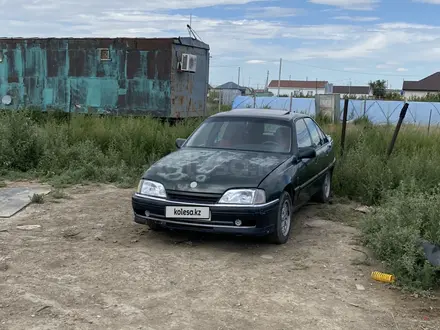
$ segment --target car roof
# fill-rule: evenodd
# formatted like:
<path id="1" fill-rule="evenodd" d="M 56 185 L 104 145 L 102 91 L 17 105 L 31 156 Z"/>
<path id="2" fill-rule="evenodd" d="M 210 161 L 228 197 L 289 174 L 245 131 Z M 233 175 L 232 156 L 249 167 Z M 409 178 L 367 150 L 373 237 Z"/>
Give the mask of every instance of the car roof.
<path id="1" fill-rule="evenodd" d="M 233 109 L 229 111 L 222 112 L 212 115 L 211 118 L 218 117 L 245 117 L 262 118 L 266 118 L 287 120 L 291 120 L 293 119 L 307 117 L 307 115 L 302 114 L 293 112 L 286 110 L 269 109 L 253 108 L 236 108 L 238 109 Z"/>

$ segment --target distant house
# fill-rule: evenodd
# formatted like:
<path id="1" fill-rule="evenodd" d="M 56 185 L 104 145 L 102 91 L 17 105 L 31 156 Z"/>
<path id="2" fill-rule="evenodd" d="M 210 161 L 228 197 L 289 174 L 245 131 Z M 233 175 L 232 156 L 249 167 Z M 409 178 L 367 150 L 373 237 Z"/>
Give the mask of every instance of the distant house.
<path id="1" fill-rule="evenodd" d="M 254 92 L 256 97 L 270 97 L 274 96 L 274 94 L 270 92 L 265 89 L 255 89 Z"/>
<path id="2" fill-rule="evenodd" d="M 233 82 L 230 82 L 223 84 L 214 88 L 213 91 L 217 93 L 221 101 L 221 104 L 226 105 L 232 105 L 233 102 L 236 97 L 239 96 L 245 95 L 246 89 L 245 87 L 242 87 L 237 84 Z"/>
<path id="3" fill-rule="evenodd" d="M 402 89 L 403 90 L 403 94 L 405 98 L 420 97 L 425 97 L 429 93 L 440 93 L 440 72 L 437 72 L 421 80 L 417 81 L 404 81 Z"/>
<path id="4" fill-rule="evenodd" d="M 310 81 L 288 80 L 272 80 L 268 87 L 268 91 L 272 93 L 277 96 L 278 94 L 278 84 L 280 84 L 280 95 L 289 95 L 289 97 L 292 92 L 294 96 L 298 97 L 302 95 L 307 96 L 313 96 L 317 94 L 322 94 L 329 93 L 330 86 L 327 81 Z"/>
<path id="5" fill-rule="evenodd" d="M 368 98 L 372 96 L 372 91 L 370 87 L 368 86 L 333 86 L 332 93 L 336 94 L 340 94 L 341 99 L 342 98 L 346 96 L 354 96 L 358 98 Z"/>

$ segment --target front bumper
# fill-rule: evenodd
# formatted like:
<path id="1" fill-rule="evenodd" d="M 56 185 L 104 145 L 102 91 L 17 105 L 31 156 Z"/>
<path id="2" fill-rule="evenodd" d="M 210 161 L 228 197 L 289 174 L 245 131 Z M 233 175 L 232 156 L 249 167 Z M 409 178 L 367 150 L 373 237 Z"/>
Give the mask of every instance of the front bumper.
<path id="1" fill-rule="evenodd" d="M 145 224 L 149 221 L 153 221 L 165 227 L 176 229 L 206 232 L 227 233 L 231 234 L 261 236 L 269 234 L 275 229 L 279 201 L 277 200 L 261 205 L 250 206 L 236 205 L 203 204 L 179 202 L 144 196 L 135 193 L 132 197 L 132 205 L 134 213 L 134 222 L 141 224 Z M 209 207 L 211 214 L 211 220 L 200 220 L 173 218 L 165 218 L 165 206 L 200 206 Z M 242 226 L 235 226 L 235 220 L 241 219 Z"/>

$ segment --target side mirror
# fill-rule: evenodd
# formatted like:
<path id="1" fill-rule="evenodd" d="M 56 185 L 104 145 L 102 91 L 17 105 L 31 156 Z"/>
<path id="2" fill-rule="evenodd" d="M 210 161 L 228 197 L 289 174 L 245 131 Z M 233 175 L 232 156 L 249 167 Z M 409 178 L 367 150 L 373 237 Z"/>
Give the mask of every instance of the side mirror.
<path id="1" fill-rule="evenodd" d="M 181 138 L 177 138 L 175 143 L 177 148 L 180 149 L 182 145 L 186 142 L 186 139 Z"/>
<path id="2" fill-rule="evenodd" d="M 308 159 L 315 158 L 316 156 L 316 151 L 314 148 L 310 147 L 305 147 L 307 148 L 301 148 L 299 151 L 299 157 L 297 157 L 301 160 L 304 159 Z"/>

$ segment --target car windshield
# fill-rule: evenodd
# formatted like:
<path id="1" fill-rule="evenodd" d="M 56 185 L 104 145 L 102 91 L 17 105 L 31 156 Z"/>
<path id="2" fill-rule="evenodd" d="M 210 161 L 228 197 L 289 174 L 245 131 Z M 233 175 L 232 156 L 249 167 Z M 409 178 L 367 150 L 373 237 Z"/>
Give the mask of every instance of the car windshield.
<path id="1" fill-rule="evenodd" d="M 291 149 L 292 137 L 291 125 L 288 121 L 272 119 L 258 118 L 215 117 L 206 120 L 194 133 L 188 140 L 185 146 L 191 147 L 242 150 L 251 151 L 284 153 L 290 153 Z"/>

